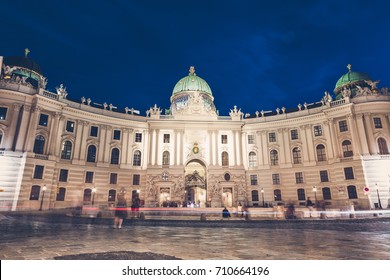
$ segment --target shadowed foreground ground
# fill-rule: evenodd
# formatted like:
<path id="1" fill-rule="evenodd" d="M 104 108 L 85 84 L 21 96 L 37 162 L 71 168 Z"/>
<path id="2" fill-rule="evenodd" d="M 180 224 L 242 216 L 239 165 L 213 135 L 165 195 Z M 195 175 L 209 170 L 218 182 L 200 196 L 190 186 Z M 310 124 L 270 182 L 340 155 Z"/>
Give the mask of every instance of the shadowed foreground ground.
<path id="1" fill-rule="evenodd" d="M 62 256 L 54 257 L 55 260 L 182 260 L 173 256 L 169 256 L 164 254 L 158 254 L 149 252 L 145 252 L 139 253 L 141 252 L 125 251 L 117 251 L 119 252 L 114 252 L 94 253 L 84 254 L 66 255 Z"/>

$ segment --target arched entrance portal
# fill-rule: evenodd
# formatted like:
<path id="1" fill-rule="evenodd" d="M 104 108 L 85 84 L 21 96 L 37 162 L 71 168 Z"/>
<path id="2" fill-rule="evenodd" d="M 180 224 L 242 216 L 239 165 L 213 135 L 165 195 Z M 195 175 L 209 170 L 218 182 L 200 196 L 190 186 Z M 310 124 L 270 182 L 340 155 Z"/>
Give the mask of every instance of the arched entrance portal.
<path id="1" fill-rule="evenodd" d="M 186 165 L 185 172 L 185 199 L 184 203 L 189 207 L 206 207 L 207 203 L 207 191 L 206 172 L 206 168 L 203 162 L 199 160 L 192 160 Z"/>

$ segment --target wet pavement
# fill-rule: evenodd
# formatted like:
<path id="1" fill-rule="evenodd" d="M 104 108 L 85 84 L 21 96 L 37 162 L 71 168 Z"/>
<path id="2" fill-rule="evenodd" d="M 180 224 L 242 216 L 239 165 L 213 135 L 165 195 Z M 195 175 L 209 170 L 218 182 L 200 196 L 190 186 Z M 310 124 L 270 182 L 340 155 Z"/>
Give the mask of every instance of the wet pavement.
<path id="1" fill-rule="evenodd" d="M 121 259 L 130 258 L 136 254 L 138 258 L 153 259 L 174 258 L 192 260 L 210 259 L 277 260 L 297 259 L 302 260 L 336 260 L 345 259 L 368 260 L 390 260 L 390 219 L 386 218 L 340 220 L 336 221 L 319 220 L 291 221 L 211 221 L 207 222 L 195 221 L 126 221 L 122 229 L 111 229 L 111 220 L 106 219 L 77 221 L 68 219 L 39 219 L 4 214 L 0 216 L 0 260 L 63 259 L 73 255 L 75 259 L 97 259 L 100 253 L 100 259 L 116 259 L 121 251 Z"/>

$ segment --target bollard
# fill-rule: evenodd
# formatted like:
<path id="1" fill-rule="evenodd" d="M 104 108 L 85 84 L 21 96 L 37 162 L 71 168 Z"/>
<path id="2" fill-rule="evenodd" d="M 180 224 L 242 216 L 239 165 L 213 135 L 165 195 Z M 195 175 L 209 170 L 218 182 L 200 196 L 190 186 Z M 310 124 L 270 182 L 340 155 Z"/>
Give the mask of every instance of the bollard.
<path id="1" fill-rule="evenodd" d="M 200 216 L 200 220 L 202 221 L 206 221 L 207 219 L 205 212 L 204 214 L 203 212 Z"/>
<path id="2" fill-rule="evenodd" d="M 139 216 L 140 221 L 141 220 L 145 220 L 145 215 L 142 211 Z"/>
<path id="3" fill-rule="evenodd" d="M 327 219 L 326 214 L 327 213 L 320 213 L 320 219 Z"/>
<path id="4" fill-rule="evenodd" d="M 350 212 L 349 218 L 351 219 L 356 218 L 355 214 L 351 213 Z"/>

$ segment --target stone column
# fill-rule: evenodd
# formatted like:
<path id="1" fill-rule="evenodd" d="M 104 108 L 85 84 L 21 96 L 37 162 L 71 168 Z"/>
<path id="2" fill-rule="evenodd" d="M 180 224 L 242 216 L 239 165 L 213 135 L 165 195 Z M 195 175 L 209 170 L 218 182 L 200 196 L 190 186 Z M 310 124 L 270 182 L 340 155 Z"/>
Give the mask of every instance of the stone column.
<path id="1" fill-rule="evenodd" d="M 148 140 L 149 138 L 149 134 L 148 130 L 145 129 L 143 132 L 144 136 L 143 147 L 142 157 L 142 161 L 141 166 L 142 164 L 142 169 L 147 169 L 147 165 L 148 165 L 147 159 L 149 158 L 149 152 L 147 147 L 149 146 Z"/>
<path id="2" fill-rule="evenodd" d="M 374 135 L 374 130 L 372 124 L 372 122 L 371 113 L 368 113 L 364 114 L 364 121 L 366 125 L 367 130 L 367 137 L 369 150 L 370 154 L 377 154 L 378 152 L 378 150 L 376 142 L 373 135 Z"/>
<path id="3" fill-rule="evenodd" d="M 369 151 L 367 139 L 366 132 L 364 127 L 363 114 L 357 114 L 356 117 L 359 136 L 361 143 L 361 150 L 363 155 L 368 155 L 369 153 Z"/>
<path id="4" fill-rule="evenodd" d="M 241 146 L 243 145 L 240 145 L 240 136 L 239 138 L 240 131 L 235 131 L 235 140 L 236 144 L 235 148 L 236 152 L 236 162 L 237 166 L 240 166 L 242 164 L 241 161 L 242 158 L 241 153 Z"/>
<path id="5" fill-rule="evenodd" d="M 5 150 L 10 150 L 10 149 L 14 150 L 14 142 L 15 142 L 17 138 L 16 131 L 16 127 L 19 120 L 19 113 L 22 106 L 22 104 L 15 103 L 14 105 L 13 103 L 13 109 L 12 114 L 10 117 L 10 125 L 5 135 L 6 136 L 4 140 L 4 145 Z"/>
<path id="6" fill-rule="evenodd" d="M 314 142 L 312 134 L 312 125 L 305 125 L 305 129 L 307 138 L 307 142 L 309 155 L 309 161 L 311 162 L 315 161 L 316 156 L 315 155 Z"/>
<path id="7" fill-rule="evenodd" d="M 152 135 L 151 148 L 150 161 L 151 165 L 155 165 L 155 161 L 156 147 L 156 131 L 154 128 L 152 131 Z"/>
<path id="8" fill-rule="evenodd" d="M 217 154 L 216 139 L 216 132 L 214 129 L 212 132 L 211 142 L 212 140 L 212 151 L 211 149 L 212 157 L 212 164 L 215 166 L 217 163 L 216 152 Z"/>
<path id="9" fill-rule="evenodd" d="M 105 125 L 101 125 L 100 128 L 99 142 L 98 153 L 98 162 L 103 164 L 104 160 L 105 146 L 108 145 L 105 140 L 106 138 L 106 134 L 107 126 Z"/>
<path id="10" fill-rule="evenodd" d="M 131 165 L 133 156 L 133 152 L 132 147 L 134 139 L 134 136 L 133 129 L 127 129 L 128 131 L 128 140 L 122 144 L 127 146 L 126 163 L 130 165 Z M 150 145 L 150 141 L 149 140 L 148 145 Z M 148 156 L 149 158 L 149 153 Z M 149 162 L 150 164 L 150 161 Z"/>
<path id="11" fill-rule="evenodd" d="M 241 136 L 241 145 L 243 149 L 242 153 L 243 155 L 243 164 L 245 169 L 248 169 L 248 154 L 247 141 L 245 141 L 247 137 L 247 132 L 243 132 Z"/>
<path id="12" fill-rule="evenodd" d="M 281 150 L 281 152 L 284 147 L 284 155 L 285 159 L 284 162 L 282 160 L 282 163 L 287 163 L 290 164 L 292 163 L 291 152 L 292 154 L 292 147 L 289 140 L 290 136 L 289 129 L 285 128 L 283 128 L 283 146 L 280 147 Z"/>
<path id="13" fill-rule="evenodd" d="M 48 153 L 49 155 L 53 155 L 55 154 L 56 144 L 59 132 L 61 128 L 59 125 L 61 114 L 60 112 L 55 112 L 57 113 L 53 114 L 53 120 L 55 120 L 50 123 L 52 124 L 51 126 L 49 138 L 48 143 Z"/>
<path id="14" fill-rule="evenodd" d="M 58 158 L 60 157 L 62 149 L 62 138 L 61 133 L 64 129 L 64 126 L 65 116 L 61 115 L 59 117 L 59 124 L 57 130 L 57 135 L 54 139 L 55 142 L 54 147 L 54 155 Z"/>
<path id="15" fill-rule="evenodd" d="M 262 140 L 262 133 L 259 131 L 257 131 L 255 135 L 256 139 L 257 148 L 257 152 L 258 166 L 263 166 L 264 164 L 264 156 L 262 150 L 262 145 L 263 147 Z"/>
<path id="16" fill-rule="evenodd" d="M 162 165 L 162 154 L 161 147 L 160 134 L 160 130 L 158 129 L 156 129 L 156 148 L 155 161 L 157 165 Z"/>
<path id="17" fill-rule="evenodd" d="M 341 158 L 341 154 L 340 147 L 341 143 L 338 142 L 335 126 L 333 120 L 333 118 L 328 118 L 330 130 L 332 143 L 333 143 L 333 149 L 335 158 Z"/>
<path id="18" fill-rule="evenodd" d="M 127 151 L 128 147 L 127 142 L 128 144 L 129 129 L 125 128 L 122 129 L 122 134 L 123 134 L 121 138 L 121 162 L 120 160 L 121 165 L 125 165 L 129 162 L 127 160 L 128 158 L 128 153 Z M 145 140 L 146 142 L 146 138 L 145 136 Z"/>
<path id="19" fill-rule="evenodd" d="M 334 159 L 335 155 L 334 156 L 334 151 L 336 148 L 338 144 L 339 143 L 334 143 L 330 128 L 330 122 L 331 121 L 327 120 L 323 122 L 324 128 L 324 135 L 326 139 L 326 145 L 327 159 Z"/>
<path id="20" fill-rule="evenodd" d="M 261 135 L 262 149 L 261 149 L 263 156 L 264 161 L 264 165 L 268 166 L 270 164 L 269 159 L 270 158 L 269 155 L 268 145 L 267 138 L 267 132 L 265 131 L 260 131 Z"/>
<path id="21" fill-rule="evenodd" d="M 277 137 L 277 141 L 279 148 L 278 146 L 279 165 L 285 164 L 286 162 L 284 146 L 284 137 L 283 133 L 285 129 L 279 129 L 277 130 L 278 134 Z M 289 143 L 288 142 L 285 144 L 289 146 Z"/>
<path id="22" fill-rule="evenodd" d="M 26 137 L 28 125 L 29 125 L 29 120 L 31 109 L 32 109 L 31 106 L 25 105 L 24 104 L 19 130 L 15 133 L 17 133 L 17 137 L 15 149 L 17 151 L 24 151 L 24 145 Z"/>
<path id="23" fill-rule="evenodd" d="M 354 155 L 361 154 L 360 142 L 358 137 L 356 133 L 356 128 L 354 119 L 355 117 L 351 114 L 350 113 L 347 117 L 348 121 L 349 130 L 351 133 L 352 141 L 353 153 Z"/>
<path id="24" fill-rule="evenodd" d="M 33 108 L 33 114 L 31 114 L 28 130 L 26 137 L 25 144 L 25 148 L 24 150 L 28 152 L 32 152 L 35 139 L 35 135 L 38 123 L 38 119 L 40 115 L 41 109 L 41 108 L 37 106 Z"/>
<path id="25" fill-rule="evenodd" d="M 309 158 L 309 150 L 308 146 L 309 144 L 307 138 L 305 127 L 305 125 L 301 125 L 300 128 L 302 144 L 302 150 L 303 148 L 302 154 L 303 152 L 303 161 L 304 163 L 308 163 L 310 159 Z"/>
<path id="26" fill-rule="evenodd" d="M 213 151 L 212 147 L 213 143 L 212 138 L 213 140 L 212 135 L 212 131 L 209 130 L 207 134 L 207 139 L 208 155 L 208 164 L 211 165 L 213 164 L 212 159 L 213 161 L 212 156 Z"/>
<path id="27" fill-rule="evenodd" d="M 112 136 L 112 127 L 108 126 L 107 125 L 106 130 L 105 140 L 104 151 L 103 161 L 105 164 L 109 164 L 110 160 L 110 143 Z"/>
<path id="28" fill-rule="evenodd" d="M 89 126 L 89 122 L 84 121 L 83 124 L 83 129 L 81 139 L 82 139 L 81 142 L 79 155 L 80 161 L 85 161 L 86 155 L 86 150 L 88 135 Z"/>
<path id="29" fill-rule="evenodd" d="M 184 159 L 184 145 L 185 147 L 184 138 L 184 132 L 185 134 L 184 130 L 181 130 L 180 133 L 180 150 L 179 148 L 180 153 L 179 160 L 180 158 L 179 164 L 182 165 L 183 165 Z"/>
<path id="30" fill-rule="evenodd" d="M 74 148 L 73 155 L 73 160 L 79 160 L 80 158 L 80 150 L 82 138 L 84 121 L 82 120 L 78 120 L 77 123 L 76 131 Z"/>

